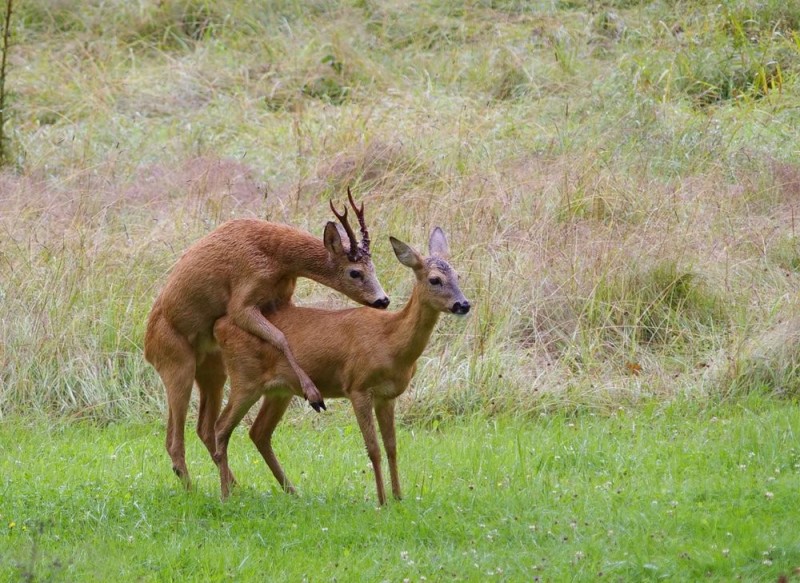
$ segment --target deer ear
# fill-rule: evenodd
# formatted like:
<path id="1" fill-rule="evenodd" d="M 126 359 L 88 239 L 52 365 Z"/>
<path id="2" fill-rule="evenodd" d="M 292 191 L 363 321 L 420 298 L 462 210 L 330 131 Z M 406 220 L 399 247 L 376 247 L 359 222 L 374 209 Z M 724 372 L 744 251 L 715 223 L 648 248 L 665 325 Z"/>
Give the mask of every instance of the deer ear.
<path id="1" fill-rule="evenodd" d="M 345 253 L 340 234 L 335 223 L 331 221 L 328 221 L 325 227 L 323 237 L 323 241 L 326 249 L 333 255 L 344 255 Z"/>
<path id="2" fill-rule="evenodd" d="M 395 254 L 400 262 L 404 265 L 415 270 L 419 269 L 423 266 L 423 262 L 422 258 L 417 251 L 405 243 L 395 238 L 390 236 L 390 241 Z"/>
<path id="3" fill-rule="evenodd" d="M 448 258 L 449 254 L 449 245 L 444 232 L 440 227 L 435 227 L 431 233 L 429 241 L 429 250 L 431 255 L 434 255 L 444 259 Z"/>

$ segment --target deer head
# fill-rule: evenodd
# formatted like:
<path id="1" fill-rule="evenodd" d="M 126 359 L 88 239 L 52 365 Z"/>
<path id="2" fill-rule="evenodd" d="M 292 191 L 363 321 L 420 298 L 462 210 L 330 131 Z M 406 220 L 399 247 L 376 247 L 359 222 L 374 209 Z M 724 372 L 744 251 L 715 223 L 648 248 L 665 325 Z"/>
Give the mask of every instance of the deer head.
<path id="1" fill-rule="evenodd" d="M 360 303 L 381 309 L 387 308 L 390 302 L 376 276 L 370 253 L 370 240 L 364 217 L 364 203 L 357 207 L 348 186 L 348 199 L 359 223 L 362 239 L 359 244 L 348 220 L 348 209 L 345 205 L 343 213 L 337 212 L 332 200 L 329 207 L 342 225 L 338 225 L 330 220 L 326 225 L 323 237 L 324 244 L 329 254 L 329 260 L 333 263 L 336 283 L 334 287 Z M 349 243 L 345 249 L 342 234 L 346 235 Z"/>
<path id="2" fill-rule="evenodd" d="M 462 315 L 468 314 L 470 308 L 470 304 L 461 291 L 458 285 L 458 275 L 447 261 L 449 253 L 449 246 L 445 235 L 441 228 L 437 227 L 432 230 L 429 241 L 430 256 L 423 258 L 413 247 L 391 236 L 390 241 L 397 257 L 400 262 L 413 270 L 417 281 L 416 285 L 422 300 L 439 311 Z"/>

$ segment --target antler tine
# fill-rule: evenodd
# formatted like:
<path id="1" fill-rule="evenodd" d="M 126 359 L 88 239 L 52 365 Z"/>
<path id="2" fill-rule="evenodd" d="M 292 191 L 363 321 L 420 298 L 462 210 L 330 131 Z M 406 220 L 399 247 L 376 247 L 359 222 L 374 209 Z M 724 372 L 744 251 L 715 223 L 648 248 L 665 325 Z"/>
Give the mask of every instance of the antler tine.
<path id="1" fill-rule="evenodd" d="M 344 214 L 340 215 L 337 211 L 331 198 L 329 201 L 329 205 L 331 210 L 336 217 L 338 219 L 341 221 L 346 219 L 348 212 L 348 210 L 346 206 L 344 209 Z"/>
<path id="2" fill-rule="evenodd" d="M 356 206 L 355 202 L 352 196 L 350 187 L 348 185 L 347 192 L 349 201 L 357 216 L 363 216 L 364 209 L 364 205 L 362 201 L 362 203 L 360 208 Z"/>
<path id="3" fill-rule="evenodd" d="M 347 234 L 350 244 L 350 250 L 347 257 L 354 261 L 357 257 L 358 253 L 357 240 L 347 218 L 348 214 L 348 210 L 345 205 L 343 214 L 338 213 L 331 199 L 329 200 L 329 204 L 332 211 L 336 217 L 341 223 Z"/>
<path id="4" fill-rule="evenodd" d="M 364 254 L 369 255 L 370 241 L 369 234 L 365 224 L 364 209 L 364 204 L 362 201 L 360 208 L 356 206 L 355 202 L 352 196 L 349 185 L 347 190 L 349 201 L 354 211 L 359 222 L 362 239 L 361 249 Z"/>

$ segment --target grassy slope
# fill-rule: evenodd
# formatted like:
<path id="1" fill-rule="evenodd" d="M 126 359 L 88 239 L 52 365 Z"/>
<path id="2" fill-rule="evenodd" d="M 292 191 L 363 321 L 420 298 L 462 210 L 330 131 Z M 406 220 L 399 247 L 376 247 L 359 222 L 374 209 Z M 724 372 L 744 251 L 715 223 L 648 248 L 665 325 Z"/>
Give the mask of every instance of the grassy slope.
<path id="1" fill-rule="evenodd" d="M 349 185 L 368 202 L 378 272 L 399 305 L 411 282 L 385 242 L 390 233 L 422 246 L 433 224 L 445 227 L 475 313 L 466 326 L 443 321 L 417 377 L 418 398 L 401 404 L 404 416 L 429 419 L 473 411 L 537 410 L 550 405 L 613 407 L 642 398 L 743 393 L 754 390 L 796 395 L 800 329 L 797 314 L 800 252 L 794 219 L 800 179 L 796 155 L 798 45 L 792 29 L 800 14 L 797 3 L 697 2 L 345 2 L 171 1 L 142 3 L 33 0 L 20 4 L 9 81 L 14 93 L 10 132 L 18 166 L 0 175 L 0 413 L 40 411 L 108 419 L 160 412 L 164 402 L 159 380 L 140 358 L 145 316 L 168 268 L 188 244 L 229 217 L 252 215 L 290 222 L 318 233 L 329 216 L 326 201 Z M 318 286 L 302 285 L 297 296 L 305 302 L 336 297 Z"/>
<path id="2" fill-rule="evenodd" d="M 282 494 L 243 432 L 238 432 L 232 448 L 234 468 L 242 485 L 228 502 L 220 505 L 214 468 L 194 439 L 189 455 L 198 490 L 188 495 L 181 491 L 161 450 L 162 426 L 119 425 L 102 428 L 79 424 L 47 425 L 14 423 L 0 428 L 2 491 L 0 499 L 0 578 L 22 573 L 29 563 L 33 539 L 37 540 L 36 576 L 54 575 L 54 580 L 217 580 L 228 577 L 285 580 L 411 579 L 500 580 L 595 580 L 599 574 L 621 580 L 690 579 L 772 581 L 800 565 L 800 547 L 796 534 L 796 510 L 800 504 L 800 452 L 797 447 L 800 410 L 751 399 L 747 407 L 732 405 L 706 410 L 685 403 L 632 414 L 621 410 L 611 417 L 546 415 L 534 424 L 502 419 L 490 422 L 473 419 L 432 430 L 404 427 L 400 435 L 401 471 L 406 500 L 376 510 L 373 483 L 355 423 L 334 412 L 332 421 L 309 416 L 279 431 L 278 453 L 302 493 L 297 499 Z"/>

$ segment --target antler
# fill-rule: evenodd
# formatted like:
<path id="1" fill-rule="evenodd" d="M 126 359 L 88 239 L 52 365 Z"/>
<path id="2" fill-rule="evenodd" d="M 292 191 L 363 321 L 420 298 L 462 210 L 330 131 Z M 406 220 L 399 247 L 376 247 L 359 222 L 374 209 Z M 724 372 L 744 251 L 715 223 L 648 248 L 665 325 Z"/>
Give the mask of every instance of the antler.
<path id="1" fill-rule="evenodd" d="M 338 213 L 331 199 L 329 202 L 331 210 L 341 223 L 349 239 L 350 247 L 348 254 L 348 258 L 352 261 L 357 261 L 359 250 L 356 238 L 347 218 L 348 214 L 348 210 L 346 205 L 342 214 Z"/>
<path id="2" fill-rule="evenodd" d="M 349 185 L 347 190 L 349 201 L 357 216 L 359 223 L 362 237 L 361 248 L 361 252 L 370 257 L 370 240 L 368 231 L 365 224 L 364 209 L 364 204 L 362 201 L 360 208 L 357 207 L 352 196 Z"/>
<path id="3" fill-rule="evenodd" d="M 359 244 L 356 239 L 354 232 L 347 219 L 348 213 L 346 205 L 342 214 L 337 211 L 332 201 L 329 201 L 330 207 L 334 214 L 341 223 L 348 236 L 350 243 L 350 249 L 348 253 L 348 258 L 352 261 L 356 261 L 363 256 L 370 257 L 370 240 L 368 231 L 365 224 L 364 213 L 364 202 L 359 208 L 355 203 L 348 185 L 347 191 L 349 202 L 355 213 L 358 220 L 363 241 Z"/>

